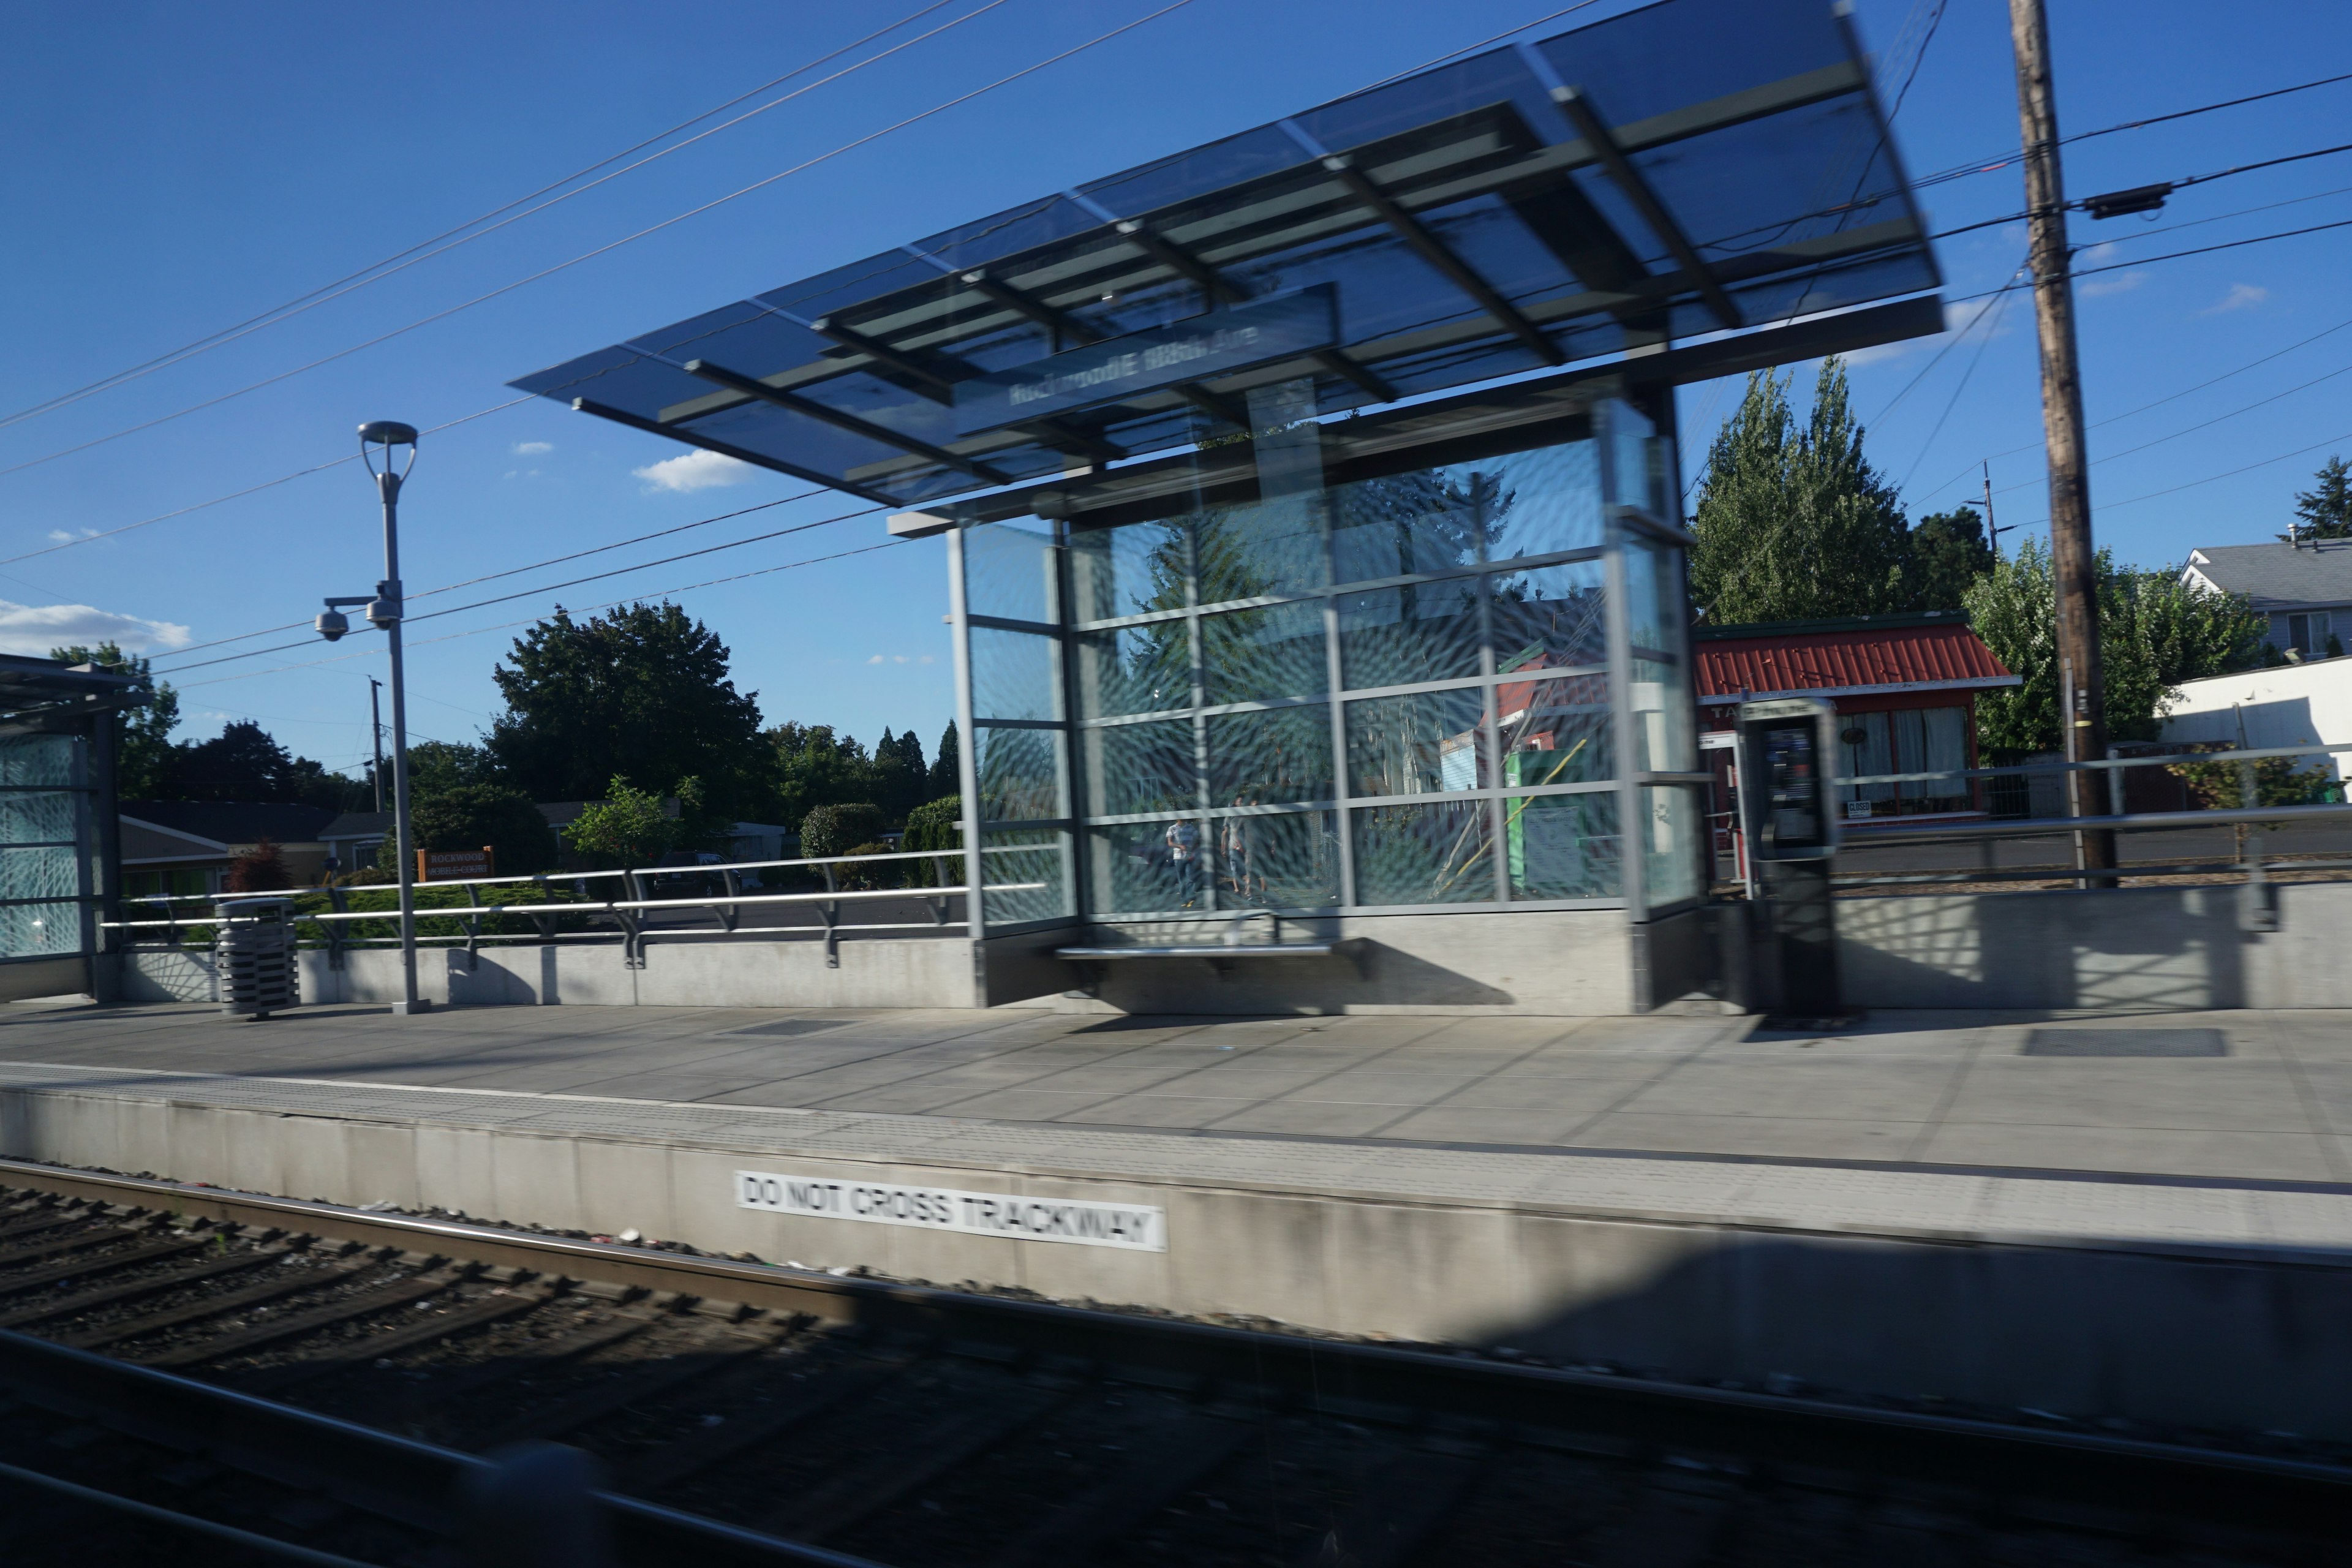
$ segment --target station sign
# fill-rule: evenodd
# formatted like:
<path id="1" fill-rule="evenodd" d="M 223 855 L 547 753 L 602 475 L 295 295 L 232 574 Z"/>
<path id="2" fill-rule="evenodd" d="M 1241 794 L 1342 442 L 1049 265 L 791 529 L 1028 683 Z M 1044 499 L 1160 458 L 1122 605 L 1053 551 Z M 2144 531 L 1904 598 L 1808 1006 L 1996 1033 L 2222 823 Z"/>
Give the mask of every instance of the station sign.
<path id="1" fill-rule="evenodd" d="M 919 1185 L 854 1182 L 835 1178 L 739 1171 L 734 1173 L 737 1206 L 800 1216 L 916 1227 L 960 1234 L 1162 1252 L 1167 1250 L 1165 1210 L 1154 1206 L 971 1192 Z"/>
<path id="2" fill-rule="evenodd" d="M 495 875 L 493 847 L 485 846 L 476 849 L 416 850 L 417 879 L 422 882 L 458 880 L 488 878 Z"/>
<path id="3" fill-rule="evenodd" d="M 1162 327 L 1082 346 L 956 384 L 954 416 L 958 434 L 967 436 L 1030 419 L 1122 400 L 1171 386 L 1218 376 L 1336 345 L 1339 336 L 1337 286 L 1320 285 L 1215 310 Z"/>

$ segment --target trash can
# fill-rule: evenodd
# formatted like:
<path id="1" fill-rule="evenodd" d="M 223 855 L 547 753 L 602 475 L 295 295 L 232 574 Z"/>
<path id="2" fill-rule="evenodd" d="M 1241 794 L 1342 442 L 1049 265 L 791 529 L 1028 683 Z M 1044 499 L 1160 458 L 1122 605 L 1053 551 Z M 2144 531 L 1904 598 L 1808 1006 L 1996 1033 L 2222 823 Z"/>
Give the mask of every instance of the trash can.
<path id="1" fill-rule="evenodd" d="M 215 938 L 215 952 L 219 995 L 224 1013 L 256 1020 L 299 1005 L 294 900 L 281 898 L 246 898 L 220 900 L 216 906 L 221 921 Z"/>

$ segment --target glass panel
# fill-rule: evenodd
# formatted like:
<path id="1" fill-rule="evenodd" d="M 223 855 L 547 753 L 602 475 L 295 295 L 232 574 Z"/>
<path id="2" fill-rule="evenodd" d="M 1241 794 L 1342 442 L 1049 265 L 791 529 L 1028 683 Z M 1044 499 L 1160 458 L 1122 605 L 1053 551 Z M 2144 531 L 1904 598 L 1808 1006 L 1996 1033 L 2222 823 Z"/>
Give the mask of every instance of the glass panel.
<path id="1" fill-rule="evenodd" d="M 967 528 L 964 534 L 965 593 L 969 613 L 1044 623 L 1052 623 L 1054 552 L 1050 533 L 1003 523 Z"/>
<path id="2" fill-rule="evenodd" d="M 1058 716 L 1054 696 L 1053 638 L 1041 635 L 977 627 L 971 631 L 971 659 L 974 716 L 981 718 L 1053 720 Z"/>
<path id="3" fill-rule="evenodd" d="M 1957 705 L 1915 710 L 1918 724 L 1916 744 L 1907 741 L 1902 772 L 1956 772 L 1968 767 L 1966 710 Z M 1926 811 L 1968 810 L 1972 803 L 1969 781 L 1956 777 L 1923 781 L 1902 786 L 1904 798 L 1918 803 L 1917 808 Z"/>
<path id="4" fill-rule="evenodd" d="M 0 784 L 18 785 L 37 784 L 67 785 L 73 783 L 73 762 L 76 739 L 68 735 L 37 734 L 0 739 Z"/>
<path id="5" fill-rule="evenodd" d="M 1192 707 L 1194 701 L 1189 618 L 1177 618 L 1116 629 L 1079 634 L 1074 640 L 1077 659 L 1077 713 L 1082 719 L 1104 718 Z"/>
<path id="6" fill-rule="evenodd" d="M 1322 534 L 1323 504 L 1319 495 L 1294 495 L 1244 507 L 1213 509 L 1197 517 L 1197 603 L 1210 605 L 1318 589 L 1327 583 L 1327 563 Z"/>
<path id="7" fill-rule="evenodd" d="M 1643 820 L 1640 826 L 1647 901 L 1653 908 L 1697 896 L 1700 890 L 1698 848 L 1698 808 L 1696 792 L 1692 787 L 1654 786 L 1641 789 Z"/>
<path id="8" fill-rule="evenodd" d="M 0 843 L 73 842 L 76 838 L 76 795 L 71 793 L 40 794 L 0 793 Z"/>
<path id="9" fill-rule="evenodd" d="M 1355 870 L 1359 903 L 1370 906 L 1484 901 L 1494 900 L 1490 813 L 1486 800 L 1360 808 L 1353 811 Z"/>
<path id="10" fill-rule="evenodd" d="M 1066 916 L 1072 913 L 1060 833 L 1051 830 L 983 833 L 983 921 L 988 927 Z"/>
<path id="11" fill-rule="evenodd" d="M 1087 810 L 1091 815 L 1108 816 L 1181 809 L 1197 805 L 1194 722 L 1189 720 L 1112 726 L 1078 731 L 1086 766 Z"/>
<path id="12" fill-rule="evenodd" d="M 1079 620 L 1098 620 L 1185 606 L 1188 552 L 1184 527 L 1181 521 L 1154 521 L 1117 528 L 1081 531 L 1072 534 L 1069 552 L 1073 582 L 1073 616 Z"/>
<path id="13" fill-rule="evenodd" d="M 1488 558 L 1497 560 L 1591 548 L 1602 542 L 1602 529 L 1598 455 L 1591 441 L 1577 441 L 1488 460 L 1475 466 L 1479 471 L 1494 475 L 1497 491 L 1491 503 L 1493 538 L 1488 547 Z"/>
<path id="14" fill-rule="evenodd" d="M 1503 674 L 1528 668 L 1600 666 L 1606 663 L 1605 592 L 1601 562 L 1590 561 L 1500 574 L 1488 579 L 1496 671 Z"/>
<path id="15" fill-rule="evenodd" d="M 1505 829 L 1510 891 L 1515 899 L 1538 900 L 1621 897 L 1622 893 L 1622 845 L 1618 831 L 1618 798 L 1612 791 L 1514 798 L 1507 802 Z"/>
<path id="16" fill-rule="evenodd" d="M 1678 571 L 1680 552 L 1629 537 L 1624 552 L 1628 603 L 1628 634 L 1632 645 L 1679 657 L 1685 642 L 1688 614 Z"/>
<path id="17" fill-rule="evenodd" d="M 976 770 L 978 773 L 983 822 L 1051 819 L 1062 816 L 1059 785 L 1062 736 L 1058 731 L 1002 730 L 981 726 L 977 730 Z"/>
<path id="18" fill-rule="evenodd" d="M 1200 620 L 1207 701 L 1213 704 L 1321 694 L 1328 688 L 1322 607 L 1320 602 L 1302 602 L 1202 616 Z"/>
<path id="19" fill-rule="evenodd" d="M 1840 773 L 1845 777 L 1867 777 L 1895 773 L 1891 724 L 1886 711 L 1839 715 Z M 1845 804 L 1843 815 L 1850 820 L 1865 819 L 1876 814 L 1881 802 L 1891 815 L 1898 786 L 1890 784 L 1839 784 L 1837 795 Z"/>
<path id="20" fill-rule="evenodd" d="M 1208 907 L 1205 866 L 1209 838 L 1198 818 L 1186 817 L 1157 822 L 1100 826 L 1087 829 L 1081 840 L 1088 867 L 1090 909 L 1098 913 L 1142 913 Z"/>
<path id="21" fill-rule="evenodd" d="M 1596 675 L 1524 682 L 1506 682 L 1497 689 L 1506 787 L 1595 782 L 1613 777 L 1613 748 L 1606 677 Z"/>
<path id="22" fill-rule="evenodd" d="M 1479 579 L 1467 577 L 1440 583 L 1411 584 L 1345 596 L 1338 602 L 1344 679 L 1349 688 L 1365 689 L 1475 677 L 1480 674 Z"/>
<path id="23" fill-rule="evenodd" d="M 1210 716 L 1206 721 L 1212 804 L 1219 805 L 1269 805 L 1328 800 L 1333 797 L 1332 743 L 1328 707 L 1318 705 Z"/>
<path id="24" fill-rule="evenodd" d="M 71 902 L 0 907 L 0 957 L 10 957 L 80 952 L 80 918 L 78 905 Z"/>
<path id="25" fill-rule="evenodd" d="M 1415 471 L 1363 481 L 1336 489 L 1330 496 L 1335 581 L 1343 583 L 1447 572 L 1477 563 L 1483 539 L 1507 506 L 1492 474 L 1453 469 Z"/>
<path id="26" fill-rule="evenodd" d="M 1690 715 L 1689 700 L 1679 667 L 1637 658 L 1633 660 L 1629 692 L 1640 754 L 1634 763 L 1638 771 L 1683 772 L 1694 769 L 1696 741 Z"/>
<path id="27" fill-rule="evenodd" d="M 79 856 L 74 848 L 0 848 L 0 899 L 71 898 L 80 893 Z"/>
<path id="28" fill-rule="evenodd" d="M 1612 502 L 1656 514 L 1654 479 L 1654 428 L 1650 420 L 1624 403 L 1613 402 L 1608 405 L 1607 426 L 1611 442 Z"/>
<path id="29" fill-rule="evenodd" d="M 1486 692 L 1472 689 L 1353 702 L 1345 705 L 1349 789 L 1357 796 L 1402 795 L 1471 789 L 1486 785 L 1483 742 Z"/>
<path id="30" fill-rule="evenodd" d="M 1246 814 L 1211 820 L 1216 834 L 1216 868 L 1220 907 L 1295 909 L 1332 907 L 1339 903 L 1339 890 L 1336 813 Z"/>

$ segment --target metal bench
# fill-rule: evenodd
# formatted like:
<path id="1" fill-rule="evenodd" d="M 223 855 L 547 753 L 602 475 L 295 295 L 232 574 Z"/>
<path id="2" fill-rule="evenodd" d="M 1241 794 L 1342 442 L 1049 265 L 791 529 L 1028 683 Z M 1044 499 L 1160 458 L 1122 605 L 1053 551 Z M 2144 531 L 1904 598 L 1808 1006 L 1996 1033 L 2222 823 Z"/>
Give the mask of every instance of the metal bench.
<path id="1" fill-rule="evenodd" d="M 1287 942 L 1282 942 L 1280 917 L 1266 915 L 1274 923 L 1271 941 L 1238 941 L 1241 921 L 1259 917 L 1264 911 L 1252 911 L 1236 920 L 1221 941 L 1167 944 L 1131 944 L 1070 946 L 1053 949 L 1053 956 L 1077 965 L 1087 977 L 1089 994 L 1097 987 L 1094 965 L 1104 963 L 1166 960 L 1204 962 L 1223 980 L 1236 963 L 1262 959 L 1341 958 L 1354 964 L 1360 975 L 1364 972 L 1365 940 L 1359 938 Z"/>

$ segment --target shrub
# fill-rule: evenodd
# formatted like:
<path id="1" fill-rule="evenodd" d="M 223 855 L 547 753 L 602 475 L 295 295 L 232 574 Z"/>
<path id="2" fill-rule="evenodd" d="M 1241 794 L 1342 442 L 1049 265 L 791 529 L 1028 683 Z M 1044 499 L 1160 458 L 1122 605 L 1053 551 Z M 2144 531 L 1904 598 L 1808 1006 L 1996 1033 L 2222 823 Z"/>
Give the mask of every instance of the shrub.
<path id="1" fill-rule="evenodd" d="M 861 890 L 879 889 L 891 879 L 898 862 L 883 861 L 868 864 L 846 864 L 835 868 L 836 885 L 845 890 Z M 851 857 L 877 856 L 893 853 L 885 842 L 870 841 L 855 846 L 843 852 Z"/>
<path id="2" fill-rule="evenodd" d="M 556 835 L 527 796 L 509 786 L 469 781 L 416 795 L 412 802 L 411 823 L 412 848 L 428 850 L 471 849 L 485 846 L 492 847 L 498 874 L 531 874 L 555 869 L 559 860 Z M 377 868 L 395 876 L 397 849 L 394 838 L 388 835 L 378 853 Z"/>
<path id="3" fill-rule="evenodd" d="M 649 867 L 676 844 L 680 825 L 665 814 L 661 799 L 651 793 L 631 787 L 624 776 L 614 775 L 605 801 L 588 805 L 562 832 L 572 848 L 599 870 Z"/>
<path id="4" fill-rule="evenodd" d="M 871 804 L 856 803 L 814 807 L 803 820 L 801 829 L 801 856 L 814 858 L 865 852 L 851 846 L 875 844 L 884 829 L 885 820 L 880 808 Z"/>
<path id="5" fill-rule="evenodd" d="M 2329 780 L 2323 770 L 2313 767 L 2311 758 L 2266 758 L 2247 764 L 2227 762 L 2170 763 L 2165 770 L 2182 779 L 2201 810 L 2240 809 L 2244 804 L 2241 767 L 2251 765 L 2253 773 L 2257 805 L 2263 807 L 2313 804 L 2323 800 Z"/>
<path id="6" fill-rule="evenodd" d="M 225 890 L 236 893 L 257 893 L 286 889 L 292 886 L 292 878 L 285 864 L 279 846 L 264 837 L 248 850 L 232 859 L 225 876 Z"/>
<path id="7" fill-rule="evenodd" d="M 950 795 L 931 801 L 910 811 L 901 845 L 902 850 L 961 851 L 961 822 L 962 804 L 961 795 Z M 954 885 L 961 880 L 961 857 L 943 854 L 933 859 L 902 861 L 901 885 L 909 888 Z"/>

